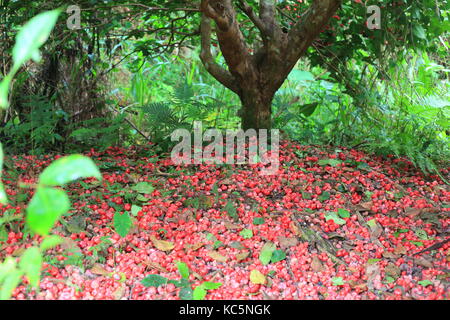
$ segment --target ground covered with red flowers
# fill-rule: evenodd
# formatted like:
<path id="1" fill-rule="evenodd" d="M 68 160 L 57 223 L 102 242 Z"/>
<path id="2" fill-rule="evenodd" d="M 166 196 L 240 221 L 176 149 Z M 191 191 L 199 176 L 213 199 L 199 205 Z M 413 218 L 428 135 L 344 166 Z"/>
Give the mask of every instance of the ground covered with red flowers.
<path id="1" fill-rule="evenodd" d="M 206 299 L 448 299 L 450 266 L 449 239 L 450 188 L 438 176 L 424 177 L 405 160 L 375 158 L 360 151 L 297 145 L 285 142 L 281 147 L 281 166 L 276 176 L 261 176 L 259 165 L 243 166 L 234 165 L 174 166 L 170 159 L 155 156 L 150 148 L 110 149 L 104 152 L 91 151 L 88 155 L 94 159 L 103 174 L 103 182 L 87 179 L 66 186 L 72 201 L 71 211 L 53 228 L 53 233 L 63 236 L 66 240 L 60 246 L 47 251 L 39 291 L 22 284 L 13 292 L 14 299 L 169 299 L 192 298 L 192 289 L 202 286 Z M 24 208 L 34 189 L 22 187 L 34 184 L 38 175 L 55 157 L 18 156 L 10 159 L 14 165 L 7 168 L 3 178 L 11 204 L 0 208 L 0 215 L 11 220 L 0 234 L 0 261 L 8 255 L 20 256 L 24 249 L 39 241 L 39 236 L 31 237 L 23 225 Z M 126 212 L 131 216 L 132 224 L 127 236 L 121 237 L 114 222 Z M 449 171 L 443 170 L 442 177 L 449 180 Z"/>

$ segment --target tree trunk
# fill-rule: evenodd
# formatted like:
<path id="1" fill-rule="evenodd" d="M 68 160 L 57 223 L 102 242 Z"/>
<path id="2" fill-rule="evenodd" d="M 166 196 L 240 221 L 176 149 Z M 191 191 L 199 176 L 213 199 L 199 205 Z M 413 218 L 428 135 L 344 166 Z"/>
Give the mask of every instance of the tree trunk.
<path id="1" fill-rule="evenodd" d="M 271 115 L 273 95 L 262 92 L 258 90 L 250 90 L 242 93 L 240 97 L 242 104 L 242 108 L 240 112 L 240 116 L 242 120 L 242 130 L 253 129 L 257 130 L 262 129 L 271 129 Z"/>
<path id="2" fill-rule="evenodd" d="M 271 104 L 275 93 L 281 86 L 298 61 L 324 28 L 341 4 L 342 0 L 313 0 L 309 8 L 287 33 L 276 20 L 277 8 L 277 0 L 259 0 L 259 14 L 244 0 L 201 0 L 200 9 L 202 13 L 201 31 L 201 59 L 208 72 L 226 87 L 230 89 L 240 97 L 242 105 L 239 115 L 242 120 L 242 129 L 271 129 Z M 259 31 L 261 42 L 254 54 L 251 54 L 243 35 L 236 10 L 236 6 L 246 14 Z M 211 52 L 211 18 L 215 23 L 215 30 L 220 48 L 228 68 L 223 67 L 215 61 Z"/>

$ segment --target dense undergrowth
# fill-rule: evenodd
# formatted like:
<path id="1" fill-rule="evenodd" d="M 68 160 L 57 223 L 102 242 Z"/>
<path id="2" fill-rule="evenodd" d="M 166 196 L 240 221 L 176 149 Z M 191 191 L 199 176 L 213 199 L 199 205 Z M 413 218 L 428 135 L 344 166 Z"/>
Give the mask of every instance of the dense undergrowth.
<path id="1" fill-rule="evenodd" d="M 305 145 L 316 144 L 355 147 L 384 156 L 408 157 L 424 173 L 436 173 L 438 167 L 447 167 L 450 154 L 448 130 L 449 124 L 449 94 L 448 69 L 436 63 L 425 53 L 421 55 L 411 53 L 407 61 L 390 71 L 390 79 L 381 82 L 375 81 L 373 89 L 361 92 L 360 101 L 344 93 L 344 88 L 328 77 L 328 73 L 318 67 L 310 68 L 306 62 L 299 64 L 275 98 L 273 108 L 273 128 L 280 128 L 286 136 Z M 78 152 L 92 147 L 104 149 L 110 146 L 140 144 L 150 141 L 158 144 L 162 151 L 168 151 L 173 144 L 170 140 L 170 134 L 177 128 L 191 129 L 194 121 L 202 121 L 205 128 L 238 129 L 240 121 L 238 115 L 240 104 L 236 96 L 217 84 L 199 65 L 197 55 L 193 50 L 185 61 L 176 56 L 159 57 L 147 62 L 138 55 L 121 66 L 121 71 L 114 73 L 108 90 L 108 114 L 74 123 L 64 111 L 56 109 L 52 103 L 39 96 L 29 96 L 27 104 L 32 105 L 31 114 L 12 118 L 0 130 L 9 152 L 15 153 L 28 149 L 31 154 L 43 154 L 49 152 Z M 173 74 L 180 74 L 181 78 L 174 78 Z"/>

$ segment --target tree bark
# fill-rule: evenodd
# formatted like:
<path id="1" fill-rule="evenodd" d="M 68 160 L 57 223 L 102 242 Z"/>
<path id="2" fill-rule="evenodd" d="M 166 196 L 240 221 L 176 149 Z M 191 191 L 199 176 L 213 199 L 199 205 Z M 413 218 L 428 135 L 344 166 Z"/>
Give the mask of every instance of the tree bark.
<path id="1" fill-rule="evenodd" d="M 239 113 L 242 120 L 241 126 L 243 130 L 253 129 L 257 130 L 262 129 L 271 129 L 271 116 L 273 95 L 262 92 L 257 89 L 250 89 L 241 93 L 240 97 L 242 104 L 242 108 Z"/>
<path id="2" fill-rule="evenodd" d="M 276 92 L 281 86 L 297 62 L 320 33 L 341 4 L 342 0 L 313 0 L 311 6 L 286 35 L 276 20 L 276 0 L 259 0 L 259 14 L 244 0 L 239 0 L 239 7 L 249 18 L 259 31 L 262 40 L 260 49 L 251 55 L 241 31 L 234 5 L 232 0 L 201 0 L 200 10 L 202 14 L 201 32 L 202 36 L 202 46 L 201 59 L 209 73 L 225 86 L 237 94 L 241 98 L 242 108 L 239 114 L 242 120 L 242 129 L 271 129 L 271 103 Z M 229 70 L 217 64 L 214 60 L 210 50 L 211 42 L 211 19 L 215 22 L 216 27 L 215 32 L 217 36 L 222 53 Z"/>

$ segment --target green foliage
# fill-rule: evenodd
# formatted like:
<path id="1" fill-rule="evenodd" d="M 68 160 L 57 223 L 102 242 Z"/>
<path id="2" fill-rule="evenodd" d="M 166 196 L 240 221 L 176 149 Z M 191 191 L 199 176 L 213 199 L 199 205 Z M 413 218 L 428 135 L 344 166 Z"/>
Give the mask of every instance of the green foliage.
<path id="1" fill-rule="evenodd" d="M 273 253 L 275 252 L 276 248 L 275 244 L 271 242 L 267 242 L 262 248 L 260 252 L 259 259 L 263 265 L 266 265 L 270 263 L 272 258 Z"/>
<path id="2" fill-rule="evenodd" d="M 53 237 L 46 237 L 58 218 L 69 210 L 70 203 L 67 195 L 64 191 L 53 187 L 68 183 L 79 178 L 93 176 L 101 180 L 101 175 L 92 160 L 80 155 L 74 155 L 58 159 L 46 169 L 39 178 L 37 189 L 26 210 L 26 222 L 28 227 L 36 233 L 45 237 L 40 247 L 29 247 L 21 256 L 19 264 L 12 258 L 8 257 L 0 265 L 0 300 L 8 299 L 16 286 L 20 283 L 22 276 L 26 276 L 33 287 L 38 287 L 43 258 L 41 250 L 45 250 L 57 244 L 60 239 Z M 31 58 L 37 61 L 40 57 L 38 49 L 47 39 L 59 15 L 59 10 L 42 13 L 29 21 L 19 32 L 13 54 L 14 65 L 12 70 L 2 82 L 0 96 L 0 107 L 8 107 L 7 98 L 9 83 L 21 65 Z M 0 180 L 0 199 L 3 204 L 7 201 L 3 190 L 3 186 Z M 3 165 L 3 150 L 0 143 L 0 173 Z"/>
<path id="3" fill-rule="evenodd" d="M 185 263 L 178 261 L 177 263 L 177 267 L 179 272 L 183 279 L 189 279 L 189 269 L 187 265 Z"/>
<path id="4" fill-rule="evenodd" d="M 61 186 L 81 178 L 94 177 L 101 181 L 102 177 L 94 162 L 89 158 L 84 156 L 75 154 L 61 158 L 55 161 L 42 172 L 40 176 L 40 184 L 48 186 Z"/>
<path id="5" fill-rule="evenodd" d="M 41 187 L 36 190 L 36 191 L 27 208 L 27 222 L 31 229 L 38 234 L 43 235 L 47 235 L 60 216 L 69 210 L 70 206 L 70 202 L 68 196 L 64 191 L 55 188 Z"/>
<path id="6" fill-rule="evenodd" d="M 272 263 L 275 263 L 284 260 L 286 257 L 286 253 L 282 250 L 275 250 L 272 255 L 271 260 Z"/>
<path id="7" fill-rule="evenodd" d="M 7 199 L 6 192 L 5 192 L 3 184 L 1 180 L 2 173 L 3 167 L 4 156 L 3 147 L 1 143 L 0 144 L 0 204 L 7 204 Z"/>
<path id="8" fill-rule="evenodd" d="M 253 237 L 253 233 L 252 230 L 248 229 L 243 229 L 239 234 L 245 239 L 249 239 Z"/>
<path id="9" fill-rule="evenodd" d="M 125 121 L 126 115 L 124 114 L 120 114 L 113 117 L 99 117 L 75 123 L 70 126 L 70 130 L 68 147 L 72 150 L 85 150 L 88 148 L 94 147 L 100 150 L 104 150 L 109 147 L 118 145 L 120 141 L 126 142 L 130 130 L 131 130 Z"/>
<path id="10" fill-rule="evenodd" d="M 145 277 L 141 282 L 145 287 L 158 287 L 169 283 L 173 284 L 177 287 L 181 288 L 179 292 L 179 298 L 183 300 L 204 300 L 207 294 L 208 290 L 214 290 L 220 288 L 222 284 L 220 283 L 211 282 L 207 281 L 192 289 L 192 284 L 189 280 L 189 268 L 184 262 L 179 261 L 176 262 L 178 270 L 181 276 L 181 280 L 169 280 L 166 278 L 159 275 L 152 274 Z"/>
<path id="11" fill-rule="evenodd" d="M 150 183 L 146 182 L 139 182 L 139 183 L 132 187 L 131 189 L 139 193 L 144 194 L 151 194 L 154 190 L 154 188 Z"/>
<path id="12" fill-rule="evenodd" d="M 5 108 L 9 106 L 8 93 L 10 83 L 20 67 L 30 59 L 32 59 L 37 62 L 40 60 L 39 48 L 43 45 L 48 38 L 55 24 L 60 13 L 60 9 L 56 10 L 44 12 L 34 17 L 21 28 L 17 35 L 15 44 L 12 51 L 13 57 L 13 65 L 11 71 L 4 77 L 0 83 L 0 108 Z"/>
<path id="13" fill-rule="evenodd" d="M 143 285 L 146 287 L 158 287 L 167 283 L 168 281 L 168 279 L 159 275 L 148 275 L 141 281 L 142 285 Z"/>
<path id="14" fill-rule="evenodd" d="M 131 228 L 132 224 L 132 221 L 130 216 L 128 212 L 121 213 L 118 211 L 116 211 L 113 219 L 114 227 L 116 231 L 121 237 L 125 237 L 129 232 Z"/>
<path id="15" fill-rule="evenodd" d="M 58 127 L 64 123 L 65 115 L 64 111 L 60 110 L 55 110 L 54 106 L 43 97 L 39 96 L 27 96 L 23 98 L 25 99 L 24 106 L 31 111 L 22 115 L 17 115 L 7 121 L 3 127 L 0 127 L 0 135 L 7 141 L 6 146 L 13 152 L 19 152 L 25 149 L 31 149 L 31 154 L 41 154 L 50 149 L 54 148 L 55 144 L 63 142 L 63 138 L 58 132 Z"/>

